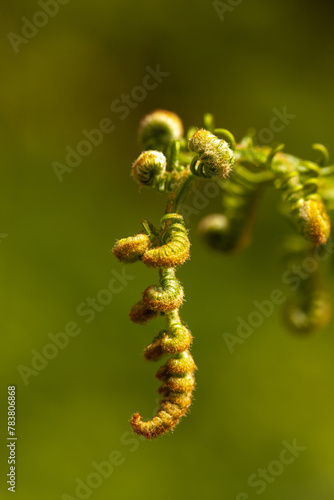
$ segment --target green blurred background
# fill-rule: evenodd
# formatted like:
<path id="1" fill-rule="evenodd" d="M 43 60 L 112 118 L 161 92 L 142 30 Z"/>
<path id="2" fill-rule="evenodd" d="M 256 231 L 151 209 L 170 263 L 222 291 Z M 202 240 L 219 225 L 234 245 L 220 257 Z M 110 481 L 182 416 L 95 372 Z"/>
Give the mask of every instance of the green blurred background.
<path id="1" fill-rule="evenodd" d="M 238 315 L 246 319 L 254 309 L 253 300 L 265 300 L 276 287 L 287 293 L 279 264 L 279 245 L 287 225 L 275 211 L 277 199 L 265 195 L 258 217 L 253 245 L 242 254 L 228 258 L 212 253 L 203 246 L 196 233 L 199 217 L 191 216 L 192 259 L 178 271 L 187 296 L 182 315 L 195 336 L 193 352 L 198 368 L 195 400 L 189 416 L 169 435 L 149 443 L 131 438 L 129 419 L 134 410 L 149 418 L 156 407 L 158 382 L 153 378 L 158 365 L 143 362 L 142 351 L 159 327 L 156 321 L 144 328 L 130 323 L 127 314 L 146 286 L 156 282 L 156 273 L 136 264 L 127 270 L 134 279 L 88 323 L 76 313 L 77 306 L 105 288 L 113 273 L 123 270 L 110 251 L 116 239 L 136 233 L 143 216 L 157 223 L 164 209 L 164 197 L 148 190 L 140 192 L 129 176 L 130 165 L 139 153 L 135 135 L 141 116 L 157 108 L 175 110 L 187 125 L 201 125 L 203 112 L 213 111 L 219 126 L 229 128 L 239 139 L 248 127 L 267 128 L 275 109 L 297 115 L 274 139 L 285 143 L 289 152 L 312 159 L 311 143 L 324 142 L 333 153 L 333 59 L 334 47 L 332 2 L 299 0 L 222 2 L 230 6 L 221 20 L 212 2 L 172 0 L 168 2 L 72 1 L 60 6 L 58 13 L 15 53 L 6 33 L 21 34 L 24 16 L 30 21 L 41 8 L 37 2 L 20 1 L 1 5 L 1 141 L 2 157 L 0 205 L 1 209 L 0 244 L 1 288 L 1 391 L 0 406 L 1 450 L 1 499 L 6 494 L 6 385 L 17 385 L 17 497 L 21 500 L 81 498 L 104 499 L 200 498 L 237 500 L 260 498 L 275 500 L 331 500 L 334 494 L 333 363 L 333 324 L 316 336 L 302 339 L 286 331 L 280 320 L 281 306 L 231 355 L 223 339 L 223 332 L 235 333 Z M 82 130 L 96 128 L 102 118 L 110 118 L 116 127 L 60 184 L 50 164 L 55 161 L 64 163 L 67 146 L 75 147 L 83 139 Z M 284 441 L 294 442 L 307 448 L 259 496 L 247 483 L 249 476 L 279 457 Z M 69 321 L 76 322 L 82 331 L 41 370 L 23 381 L 17 366 L 31 367 L 33 348 L 40 353 L 50 341 L 48 334 L 62 332 Z M 110 107 L 111 103 L 141 84 L 147 68 L 159 66 L 170 74 L 122 119 Z M 119 464 L 98 488 L 76 495 L 77 477 L 86 483 L 96 464 L 106 461 L 113 451 Z M 220 210 L 218 198 L 202 214 Z"/>

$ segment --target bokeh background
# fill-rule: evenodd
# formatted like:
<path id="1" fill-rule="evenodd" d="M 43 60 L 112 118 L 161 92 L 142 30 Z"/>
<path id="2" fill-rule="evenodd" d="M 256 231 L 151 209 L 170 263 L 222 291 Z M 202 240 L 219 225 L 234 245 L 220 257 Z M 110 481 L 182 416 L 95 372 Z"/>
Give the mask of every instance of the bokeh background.
<path id="1" fill-rule="evenodd" d="M 274 139 L 299 156 L 312 159 L 311 143 L 321 142 L 334 152 L 333 125 L 333 2 L 299 0 L 220 2 L 220 17 L 212 1 L 125 2 L 120 0 L 72 1 L 59 6 L 59 12 L 26 43 L 19 43 L 16 54 L 7 33 L 22 34 L 23 16 L 30 21 L 41 8 L 37 1 L 1 4 L 1 56 L 0 105 L 2 166 L 0 175 L 1 359 L 0 422 L 1 436 L 1 498 L 11 494 L 6 491 L 6 389 L 11 383 L 17 386 L 17 498 L 21 500 L 91 498 L 95 500 L 193 498 L 240 500 L 260 498 L 274 500 L 330 500 L 334 493 L 333 322 L 320 334 L 303 339 L 287 331 L 280 320 L 281 306 L 231 355 L 223 338 L 224 331 L 235 335 L 238 315 L 245 319 L 254 309 L 253 300 L 266 300 L 275 287 L 288 294 L 279 263 L 280 243 L 287 225 L 275 210 L 277 198 L 265 195 L 259 212 L 252 246 L 239 256 L 225 257 L 206 250 L 196 232 L 199 216 L 191 216 L 192 259 L 178 271 L 187 295 L 182 314 L 195 336 L 193 352 L 198 368 L 195 400 L 189 416 L 180 423 L 174 433 L 149 443 L 130 436 L 129 417 L 136 410 L 148 419 L 156 408 L 158 383 L 153 377 L 158 366 L 143 361 L 142 351 L 160 326 L 156 321 L 144 328 L 130 323 L 127 314 L 146 286 L 156 282 L 156 274 L 137 264 L 127 269 L 133 278 L 88 324 L 75 310 L 105 287 L 115 271 L 123 270 L 110 251 L 116 239 L 136 233 L 144 216 L 157 224 L 164 209 L 164 196 L 145 190 L 140 192 L 129 176 L 129 168 L 139 152 L 135 134 L 141 117 L 156 108 L 175 110 L 187 125 L 201 125 L 204 111 L 214 112 L 218 126 L 229 128 L 238 139 L 250 127 L 267 128 L 275 109 L 297 115 Z M 64 163 L 67 145 L 75 148 L 83 138 L 82 129 L 95 129 L 102 118 L 110 118 L 116 128 L 59 183 L 51 164 L 55 161 Z M 306 448 L 259 496 L 247 483 L 249 476 L 279 457 L 284 441 L 294 442 Z M 33 349 L 40 353 L 50 341 L 49 333 L 58 334 L 70 321 L 77 323 L 81 332 L 43 368 L 23 380 L 17 367 L 32 368 Z M 169 75 L 121 120 L 110 104 L 140 85 L 149 67 L 158 66 Z M 119 464 L 98 487 L 76 492 L 78 478 L 86 484 L 96 464 L 108 460 L 112 453 Z M 200 215 L 219 210 L 218 197 Z M 326 275 L 331 289 L 331 266 L 327 264 Z"/>

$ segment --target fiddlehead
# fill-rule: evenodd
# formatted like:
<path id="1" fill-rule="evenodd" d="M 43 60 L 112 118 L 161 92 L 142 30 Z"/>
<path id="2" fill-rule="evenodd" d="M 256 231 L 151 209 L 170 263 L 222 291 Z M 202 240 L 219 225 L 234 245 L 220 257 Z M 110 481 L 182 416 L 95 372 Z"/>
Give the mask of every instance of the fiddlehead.
<path id="1" fill-rule="evenodd" d="M 190 138 L 188 152 L 186 139 L 182 137 L 184 129 L 179 118 L 171 112 L 157 111 L 144 118 L 141 123 L 139 133 L 140 144 L 145 150 L 132 165 L 132 175 L 136 182 L 142 186 L 154 188 L 159 192 L 169 193 L 165 215 L 161 219 L 159 228 L 155 229 L 149 222 L 143 221 L 143 231 L 132 237 L 119 240 L 112 250 L 117 258 L 123 262 L 132 263 L 140 259 L 147 267 L 157 268 L 159 273 L 159 285 L 151 285 L 144 290 L 141 300 L 133 306 L 130 312 L 130 319 L 137 324 L 145 324 L 152 319 L 161 316 L 166 320 L 166 326 L 145 349 L 144 356 L 148 361 L 156 361 L 165 355 L 171 356 L 157 372 L 157 377 L 162 383 L 159 392 L 162 396 L 157 414 L 147 422 L 143 421 L 137 412 L 130 421 L 134 431 L 150 439 L 173 429 L 180 419 L 188 410 L 195 385 L 194 372 L 196 367 L 190 352 L 192 337 L 191 333 L 181 320 L 179 311 L 184 299 L 183 287 L 176 277 L 176 268 L 190 258 L 190 243 L 184 221 L 179 209 L 197 177 L 212 178 L 223 178 L 228 175 L 234 160 L 233 152 L 225 141 L 204 130 L 195 131 Z"/>
<path id="2" fill-rule="evenodd" d="M 199 176 L 208 178 L 215 177 L 225 178 L 229 174 L 234 162 L 234 155 L 227 142 L 204 129 L 200 129 L 189 139 L 189 149 L 197 154 L 199 156 L 194 158 L 190 166 L 192 173 Z"/>
<path id="3" fill-rule="evenodd" d="M 139 414 L 134 414 L 131 421 L 134 431 L 150 439 L 166 432 L 174 427 L 186 412 L 191 403 L 191 396 L 195 386 L 195 380 L 193 374 L 196 367 L 189 351 L 192 339 L 190 331 L 183 325 L 178 312 L 182 304 L 184 295 L 182 286 L 175 276 L 175 266 L 184 262 L 184 248 L 186 248 L 188 258 L 190 245 L 182 218 L 179 214 L 168 214 L 162 218 L 160 239 L 161 245 L 147 251 L 142 258 L 142 262 L 148 252 L 155 251 L 153 260 L 155 265 L 159 261 L 159 273 L 160 279 L 159 286 L 150 286 L 144 291 L 142 300 L 133 307 L 130 312 L 130 318 L 137 323 L 143 324 L 157 315 L 162 314 L 165 318 L 167 325 L 144 351 L 144 355 L 147 360 L 154 361 L 159 360 L 163 355 L 168 354 L 172 356 L 157 373 L 157 378 L 164 382 L 158 392 L 163 395 L 156 417 L 147 422 L 143 422 Z M 166 235 L 165 223 L 170 222 Z M 181 243 L 178 239 L 181 235 Z M 150 259 L 148 265 L 152 265 Z"/>
<path id="4" fill-rule="evenodd" d="M 144 356 L 148 361 L 158 361 L 164 356 L 170 356 L 155 376 L 162 382 L 159 392 L 162 397 L 157 414 L 145 423 L 137 412 L 132 416 L 131 423 L 134 431 L 150 439 L 173 429 L 189 408 L 195 384 L 194 373 L 196 366 L 190 353 L 192 335 L 181 319 L 179 311 L 184 299 L 183 287 L 176 276 L 176 269 L 188 259 L 190 254 L 190 242 L 184 220 L 180 212 L 183 202 L 197 178 L 212 179 L 220 185 L 223 195 L 223 213 L 208 216 L 200 223 L 200 231 L 210 245 L 225 252 L 240 250 L 247 246 L 250 240 L 257 204 L 263 190 L 268 187 L 275 187 L 281 194 L 283 211 L 294 223 L 303 243 L 298 251 L 288 250 L 295 260 L 306 258 L 311 250 L 326 243 L 330 233 L 330 222 L 326 208 L 334 210 L 334 183 L 330 178 L 334 173 L 334 166 L 328 166 L 328 151 L 324 146 L 317 144 L 313 148 L 321 155 L 317 163 L 302 160 L 282 152 L 283 146 L 277 148 L 254 146 L 252 136 L 248 135 L 238 144 L 229 130 L 215 128 L 213 115 L 207 114 L 204 118 L 204 129 L 190 128 L 184 137 L 182 121 L 173 113 L 159 110 L 148 115 L 142 120 L 139 130 L 139 142 L 144 151 L 132 165 L 132 176 L 140 186 L 153 188 L 162 193 L 168 193 L 166 211 L 157 229 L 147 221 L 142 221 L 142 231 L 133 236 L 119 240 L 113 248 L 113 253 L 121 262 L 130 263 L 141 261 L 148 267 L 157 269 L 159 273 L 159 284 L 149 286 L 144 290 L 141 300 L 130 310 L 130 320 L 143 325 L 157 317 L 164 318 L 166 325 L 145 349 Z M 311 331 L 325 325 L 329 318 L 330 306 L 316 269 L 304 278 L 296 292 L 296 297 L 286 304 L 285 315 L 286 323 L 295 330 L 303 332 Z M 232 171 L 230 179 L 226 179 Z"/>
<path id="5" fill-rule="evenodd" d="M 132 237 L 124 238 L 118 241 L 116 245 L 113 248 L 113 252 L 116 257 L 123 263 L 131 263 L 135 262 L 140 259 L 151 246 L 151 241 L 148 235 L 142 233 L 138 233 Z"/>
<path id="6" fill-rule="evenodd" d="M 182 286 L 176 278 L 174 269 L 160 269 L 160 286 L 150 286 L 146 288 L 143 294 L 143 301 L 148 308 L 154 311 L 168 312 L 174 309 L 179 309 L 182 304 L 184 295 Z"/>
<path id="7" fill-rule="evenodd" d="M 166 315 L 167 329 L 161 331 L 149 346 L 146 347 L 144 354 L 147 360 L 155 361 L 167 354 L 172 355 L 162 367 L 157 372 L 156 377 L 163 382 L 159 389 L 159 393 L 163 396 L 156 415 L 149 422 L 143 422 L 138 412 L 132 416 L 131 423 L 134 431 L 150 439 L 166 432 L 171 429 L 178 423 L 180 418 L 186 413 L 191 403 L 191 399 L 192 393 L 195 387 L 195 381 L 193 373 L 196 367 L 192 357 L 188 349 L 191 345 L 192 337 L 190 332 L 182 323 L 176 309 Z"/>
<path id="8" fill-rule="evenodd" d="M 255 219 L 257 205 L 262 192 L 262 183 L 267 181 L 260 179 L 255 179 L 258 174 L 254 174 L 254 180 L 249 180 L 245 170 L 236 166 L 235 170 L 231 176 L 229 182 L 222 186 L 223 201 L 222 199 L 223 210 L 223 214 L 217 214 L 209 215 L 202 219 L 199 225 L 199 232 L 207 244 L 213 248 L 225 252 L 234 252 L 242 250 L 250 243 Z"/>
<path id="9" fill-rule="evenodd" d="M 285 304 L 283 314 L 283 318 L 287 326 L 293 331 L 299 333 L 311 333 L 327 325 L 331 317 L 332 310 L 330 296 L 324 285 L 320 270 L 320 263 L 316 260 L 314 250 L 314 245 L 310 245 L 304 241 L 300 238 L 288 239 L 286 243 L 286 247 L 284 259 L 287 264 L 291 281 L 293 284 L 293 295 Z"/>
<path id="10" fill-rule="evenodd" d="M 288 327 L 292 330 L 298 333 L 311 333 L 328 325 L 331 318 L 332 312 L 330 297 L 328 292 L 324 287 L 321 279 L 318 273 L 310 275 L 302 281 L 299 289 L 296 293 L 295 297 L 287 302 L 284 309 L 284 319 Z"/>
<path id="11" fill-rule="evenodd" d="M 235 161 L 234 170 L 228 182 L 224 183 L 222 187 L 223 197 L 223 209 L 222 214 L 215 214 L 204 219 L 199 226 L 199 230 L 205 241 L 212 247 L 225 252 L 241 250 L 249 244 L 259 198 L 265 187 L 272 186 L 281 191 L 284 211 L 295 224 L 298 231 L 308 240 L 317 245 L 325 244 L 330 234 L 330 223 L 321 192 L 322 184 L 321 180 L 324 175 L 329 175 L 333 173 L 331 167 L 321 167 L 316 163 L 299 159 L 293 156 L 282 152 L 283 144 L 275 148 L 254 146 L 251 137 L 245 137 L 240 143 L 235 145 Z M 316 144 L 315 148 L 322 156 L 319 161 L 322 166 L 328 159 L 328 152 L 323 146 Z"/>
<path id="12" fill-rule="evenodd" d="M 272 182 L 273 174 L 265 170 L 265 165 L 270 149 L 264 148 L 258 151 L 254 149 L 250 138 L 244 139 L 240 144 L 236 144 L 233 135 L 230 139 L 235 149 L 235 162 L 233 171 L 227 182 L 220 182 L 222 193 L 222 213 L 209 215 L 203 218 L 199 225 L 199 232 L 206 243 L 214 249 L 227 253 L 243 250 L 250 243 L 254 224 L 257 206 L 264 187 Z M 231 136 L 230 132 L 218 128 L 215 133 L 223 133 L 226 138 Z"/>
<path id="13" fill-rule="evenodd" d="M 165 181 L 166 177 L 166 173 L 167 161 L 165 156 L 161 152 L 155 151 L 145 151 L 140 155 L 134 163 L 132 167 L 132 174 L 135 180 L 141 185 L 146 186 L 156 187 Z"/>
<path id="14" fill-rule="evenodd" d="M 175 267 L 184 263 L 189 258 L 190 250 L 190 243 L 182 216 L 178 214 L 166 214 L 161 220 L 162 232 L 160 238 L 162 245 L 146 251 L 143 256 L 142 261 L 149 267 L 165 267 L 163 268 Z"/>
<path id="15" fill-rule="evenodd" d="M 157 110 L 145 116 L 141 121 L 138 133 L 139 143 L 140 147 L 144 150 L 164 150 L 169 147 L 172 141 L 180 140 L 183 136 L 183 124 L 179 117 L 173 112 L 162 110 Z"/>
<path id="16" fill-rule="evenodd" d="M 282 200 L 287 213 L 293 221 L 299 231 L 305 239 L 315 244 L 316 246 L 326 244 L 330 234 L 331 224 L 322 198 L 319 193 L 319 178 L 321 175 L 321 169 L 317 164 L 310 162 L 300 160 L 290 155 L 285 155 L 279 153 L 272 159 L 271 168 L 276 174 L 275 187 L 282 191 Z"/>

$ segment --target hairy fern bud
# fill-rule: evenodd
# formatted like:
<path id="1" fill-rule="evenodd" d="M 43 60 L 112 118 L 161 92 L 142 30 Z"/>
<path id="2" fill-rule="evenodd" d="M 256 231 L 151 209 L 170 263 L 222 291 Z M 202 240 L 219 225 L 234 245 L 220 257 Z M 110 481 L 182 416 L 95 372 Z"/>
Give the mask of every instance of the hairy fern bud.
<path id="1" fill-rule="evenodd" d="M 185 262 L 189 257 L 190 247 L 190 243 L 184 223 L 183 217 L 178 214 L 168 214 L 161 219 L 161 224 L 163 228 L 161 236 L 161 246 L 151 248 L 146 251 L 142 259 L 143 263 L 149 267 L 160 267 L 167 268 L 179 266 Z"/>
<path id="2" fill-rule="evenodd" d="M 223 178 L 227 177 L 234 163 L 234 152 L 229 148 L 229 144 L 225 140 L 221 139 L 204 129 L 199 129 L 190 139 L 188 144 L 189 150 L 195 152 L 198 156 L 202 166 L 200 170 L 198 165 L 194 167 L 194 173 L 206 177 L 218 177 Z"/>
<path id="3" fill-rule="evenodd" d="M 176 324 L 178 325 L 169 326 L 168 330 L 162 330 L 145 349 L 144 353 L 145 359 L 155 361 L 160 359 L 165 354 L 174 354 L 182 352 L 189 348 L 192 342 L 192 336 L 189 330 L 183 324 Z"/>
<path id="4" fill-rule="evenodd" d="M 145 116 L 141 121 L 138 134 L 140 146 L 143 150 L 163 150 L 173 141 L 182 139 L 184 133 L 182 121 L 175 113 L 163 110 L 157 110 Z"/>
<path id="5" fill-rule="evenodd" d="M 159 311 L 155 311 L 151 309 L 141 300 L 131 308 L 131 310 L 129 314 L 130 318 L 131 321 L 135 323 L 144 325 L 145 324 L 150 320 L 155 318 L 159 313 Z"/>
<path id="6" fill-rule="evenodd" d="M 161 277 L 160 282 L 160 286 L 150 286 L 143 292 L 143 301 L 148 308 L 154 311 L 161 311 L 166 313 L 175 309 L 179 309 L 183 302 L 184 292 L 183 294 L 183 289 L 180 283 L 175 277 L 175 273 L 174 269 L 167 269 L 165 270 L 161 270 L 160 275 Z"/>
<path id="7" fill-rule="evenodd" d="M 302 202 L 300 209 L 300 213 L 302 232 L 308 240 L 312 241 L 316 245 L 322 245 L 326 243 L 329 237 L 331 228 L 331 223 L 323 202 L 320 198 L 316 199 L 309 199 Z"/>
<path id="8" fill-rule="evenodd" d="M 151 246 L 151 242 L 149 236 L 145 234 L 139 233 L 134 236 L 122 239 L 117 241 L 113 248 L 113 253 L 120 262 L 127 263 L 131 263 L 135 262 L 141 258 L 144 254 Z"/>
<path id="9" fill-rule="evenodd" d="M 318 246 L 326 243 L 329 237 L 331 227 L 330 220 L 323 201 L 319 193 L 319 181 L 322 171 L 318 165 L 311 162 L 303 161 L 290 155 L 285 155 L 279 152 L 272 161 L 271 167 L 277 175 L 274 185 L 282 191 L 282 199 L 285 206 L 304 238 Z"/>
<path id="10" fill-rule="evenodd" d="M 140 155 L 134 163 L 132 167 L 132 175 L 136 181 L 140 184 L 144 186 L 155 187 L 159 182 L 163 180 L 167 165 L 167 161 L 165 156 L 161 152 L 157 151 L 145 151 Z"/>

